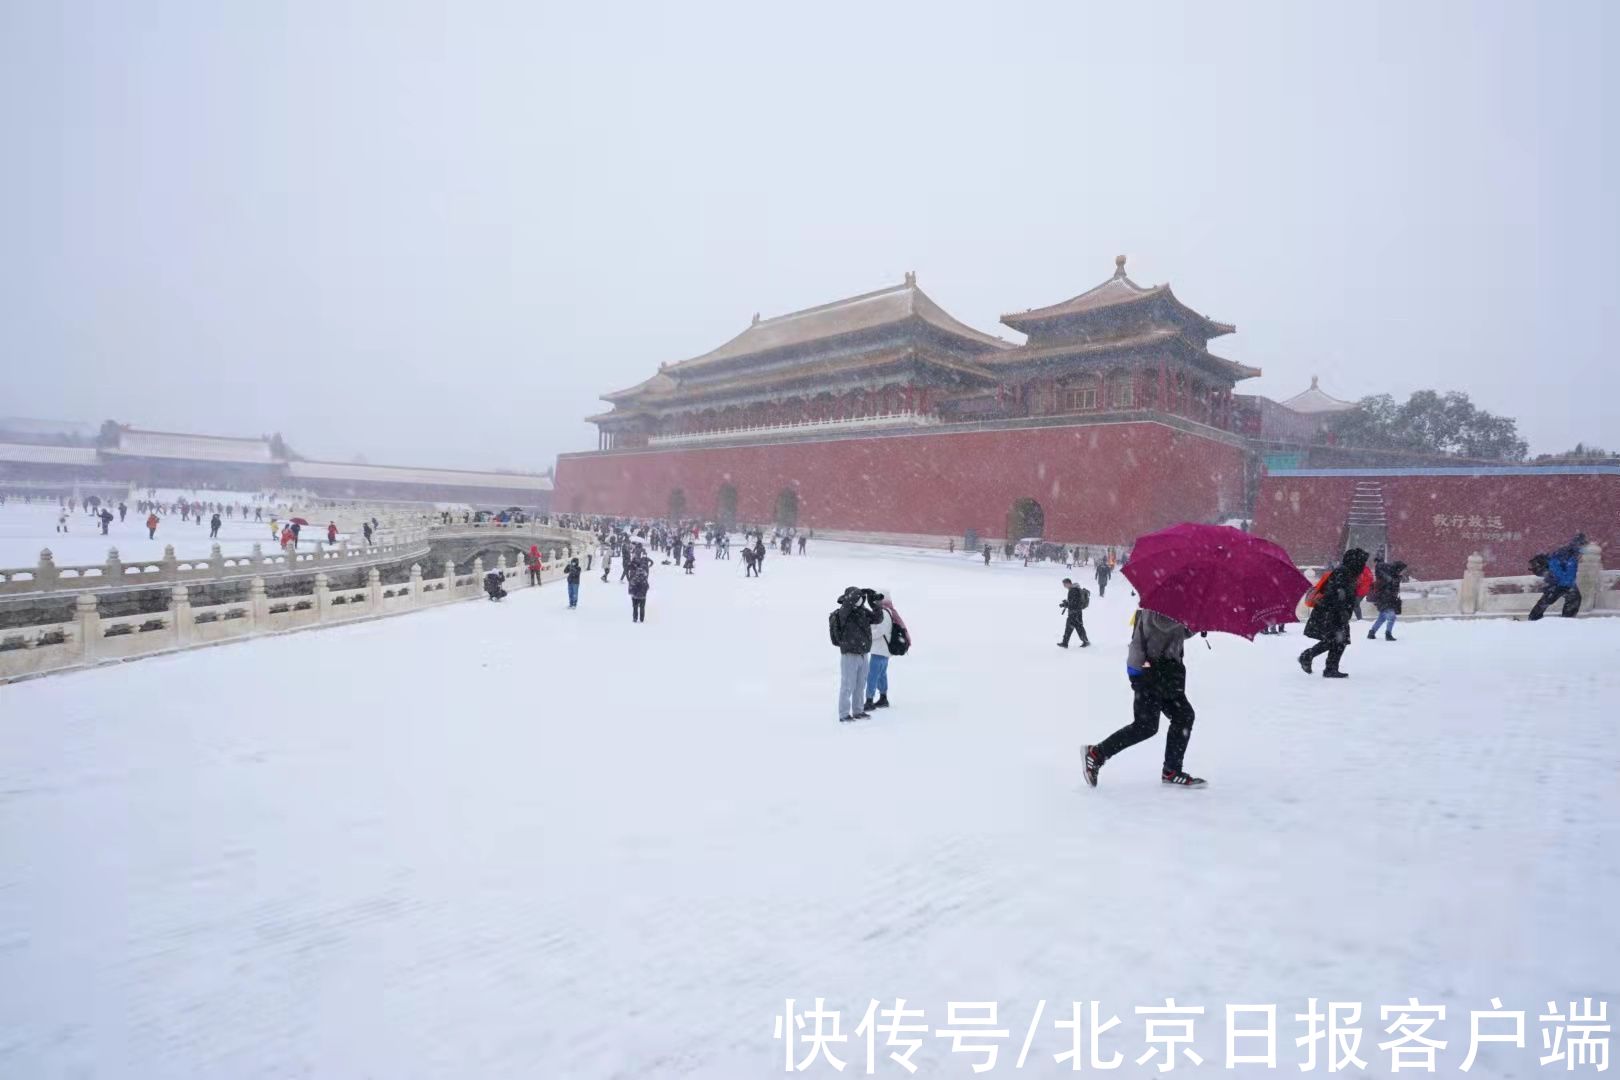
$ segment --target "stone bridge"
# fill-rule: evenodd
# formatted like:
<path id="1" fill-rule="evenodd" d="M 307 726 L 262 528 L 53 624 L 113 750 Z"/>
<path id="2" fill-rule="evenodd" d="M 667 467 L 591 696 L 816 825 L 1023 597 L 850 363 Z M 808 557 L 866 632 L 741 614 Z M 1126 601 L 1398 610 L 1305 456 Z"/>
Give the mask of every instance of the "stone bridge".
<path id="1" fill-rule="evenodd" d="M 522 559 L 531 546 L 539 546 L 548 567 L 566 558 L 571 545 L 573 553 L 583 557 L 587 547 L 596 541 L 587 533 L 532 523 L 510 525 L 484 523 L 437 526 L 428 531 L 432 562 L 436 565 L 450 560 L 460 568 L 468 567 L 474 558 L 482 558 L 486 566 L 504 556 L 508 565 L 522 566 Z"/>

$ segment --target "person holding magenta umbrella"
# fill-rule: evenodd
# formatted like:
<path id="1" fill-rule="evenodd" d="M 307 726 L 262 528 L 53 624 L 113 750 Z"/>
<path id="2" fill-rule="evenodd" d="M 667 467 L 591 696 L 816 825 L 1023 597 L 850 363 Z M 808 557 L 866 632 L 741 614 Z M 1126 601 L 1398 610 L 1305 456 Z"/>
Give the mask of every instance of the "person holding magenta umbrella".
<path id="1" fill-rule="evenodd" d="M 1120 751 L 1157 735 L 1161 715 L 1170 721 L 1160 781 L 1167 786 L 1200 789 L 1207 781 L 1187 774 L 1182 765 L 1196 714 L 1186 695 L 1185 641 L 1190 635 L 1215 631 L 1235 634 L 1250 640 L 1269 626 L 1294 621 L 1296 605 L 1311 585 L 1282 547 L 1231 527 L 1184 523 L 1138 538 L 1122 571 L 1140 595 L 1127 661 L 1127 672 L 1134 694 L 1133 721 L 1084 751 L 1084 774 L 1087 784 L 1095 788 L 1101 767 Z"/>

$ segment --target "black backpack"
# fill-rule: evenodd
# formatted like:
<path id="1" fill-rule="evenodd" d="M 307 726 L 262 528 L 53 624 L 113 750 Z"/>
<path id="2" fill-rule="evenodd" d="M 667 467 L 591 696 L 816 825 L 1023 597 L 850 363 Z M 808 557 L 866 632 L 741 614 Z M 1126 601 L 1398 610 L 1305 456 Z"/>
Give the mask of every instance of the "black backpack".
<path id="1" fill-rule="evenodd" d="M 901 656 L 906 654 L 911 646 L 911 640 L 905 627 L 898 623 L 894 623 L 888 639 L 889 652 L 891 656 Z"/>
<path id="2" fill-rule="evenodd" d="M 842 643 L 840 639 L 841 622 L 839 609 L 834 609 L 828 616 L 829 633 L 832 645 L 836 648 L 842 649 Z M 751 549 L 744 548 L 745 554 Z"/>

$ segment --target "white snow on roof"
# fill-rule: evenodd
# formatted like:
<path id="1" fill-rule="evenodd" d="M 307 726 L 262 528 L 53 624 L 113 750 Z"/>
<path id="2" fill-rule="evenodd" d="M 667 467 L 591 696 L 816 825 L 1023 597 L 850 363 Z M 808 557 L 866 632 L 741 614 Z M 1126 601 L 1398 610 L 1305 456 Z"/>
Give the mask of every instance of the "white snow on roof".
<path id="1" fill-rule="evenodd" d="M 311 461 L 293 461 L 288 464 L 288 472 L 293 478 L 339 480 L 445 486 L 552 491 L 552 482 L 547 477 L 529 474 L 485 472 Z"/>
<path id="2" fill-rule="evenodd" d="M 1312 376 L 1310 387 L 1305 391 L 1279 403 L 1292 411 L 1302 413 L 1337 412 L 1350 410 L 1356 407 L 1356 403 L 1335 398 L 1320 390 L 1317 376 Z"/>
<path id="3" fill-rule="evenodd" d="M 0 461 L 36 464 L 93 466 L 99 464 L 97 450 L 92 447 L 47 446 L 30 444 L 0 443 Z"/>
<path id="4" fill-rule="evenodd" d="M 267 440 L 183 434 L 126 429 L 121 432 L 118 449 L 109 452 L 130 456 L 274 465 L 276 461 Z"/>

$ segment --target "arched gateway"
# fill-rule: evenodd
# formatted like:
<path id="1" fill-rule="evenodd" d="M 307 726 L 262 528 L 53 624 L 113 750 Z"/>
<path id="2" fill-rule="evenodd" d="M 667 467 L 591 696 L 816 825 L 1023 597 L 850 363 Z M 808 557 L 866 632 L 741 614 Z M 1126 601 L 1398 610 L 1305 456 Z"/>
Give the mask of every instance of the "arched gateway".
<path id="1" fill-rule="evenodd" d="M 776 504 L 775 523 L 785 528 L 795 528 L 798 522 L 799 512 L 799 498 L 797 492 L 791 489 L 785 489 L 779 493 Z"/>
<path id="2" fill-rule="evenodd" d="M 1008 540 L 1015 541 L 1030 538 L 1039 538 L 1044 536 L 1044 512 L 1039 502 L 1032 498 L 1027 497 L 1016 500 L 1008 514 Z"/>
<path id="3" fill-rule="evenodd" d="M 728 527 L 735 527 L 737 520 L 738 493 L 735 485 L 726 484 L 721 486 L 717 494 L 716 509 L 716 521 Z"/>

